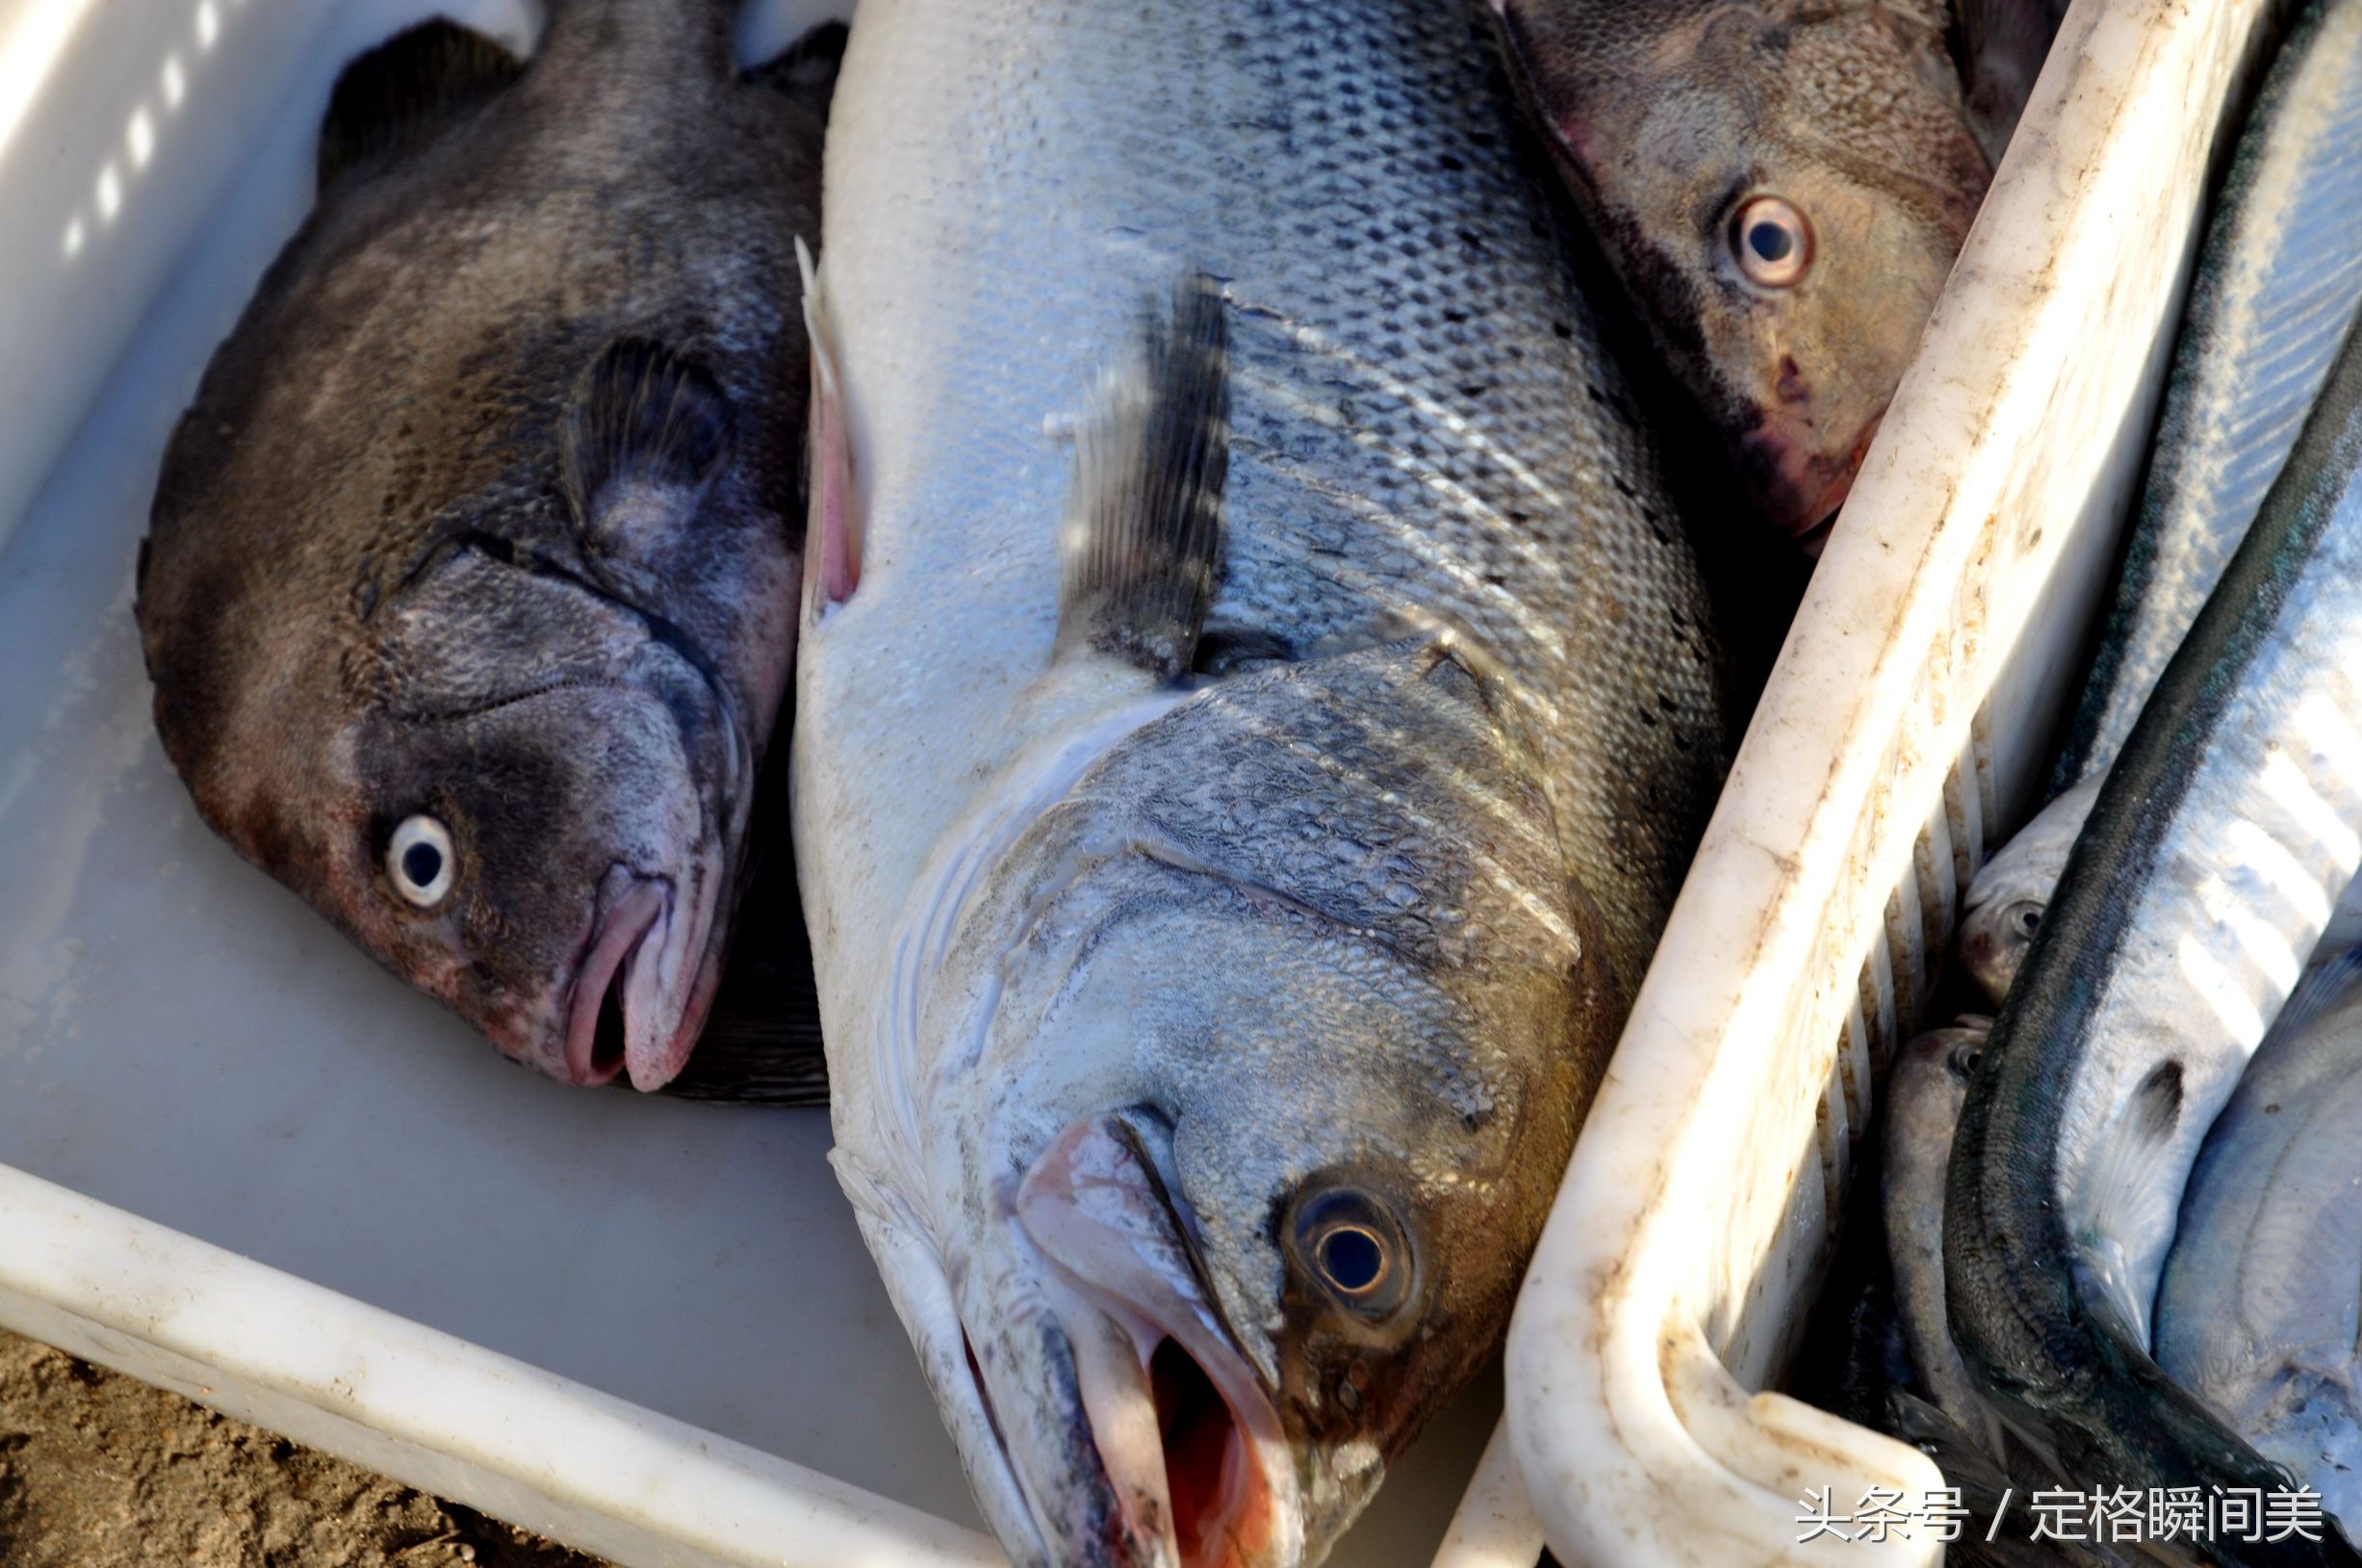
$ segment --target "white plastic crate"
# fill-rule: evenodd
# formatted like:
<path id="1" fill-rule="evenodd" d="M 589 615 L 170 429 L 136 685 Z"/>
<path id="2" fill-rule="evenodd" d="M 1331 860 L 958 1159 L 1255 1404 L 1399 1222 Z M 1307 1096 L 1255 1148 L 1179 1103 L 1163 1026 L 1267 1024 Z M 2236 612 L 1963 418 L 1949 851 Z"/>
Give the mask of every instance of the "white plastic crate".
<path id="1" fill-rule="evenodd" d="M 154 738 L 131 604 L 133 564 L 164 445 L 209 355 L 310 203 L 315 133 L 337 69 L 367 46 L 437 9 L 525 46 L 536 13 L 507 0 L 0 0 L 0 1324 L 629 1565 L 830 1567 L 996 1561 L 916 1364 L 828 1167 L 825 1113 L 730 1110 L 561 1088 L 502 1062 L 463 1024 L 386 973 L 201 826 Z M 1496 1553 L 1485 1542 L 1523 1530 L 1504 1450 L 1444 1556 L 1438 1543 L 1493 1425 L 1499 1389 L 1486 1386 L 1445 1414 L 1335 1556 L 1347 1568 L 1530 1564 L 1531 1534 Z M 739 33 L 750 60 L 846 4 L 785 0 L 749 13 Z"/>
<path id="2" fill-rule="evenodd" d="M 1800 1498 L 1824 1487 L 1841 1513 L 1878 1484 L 1915 1494 L 1940 1480 L 1917 1452 L 1763 1388 L 1780 1375 L 1825 1267 L 1852 1151 L 1872 1114 L 1871 1085 L 1902 1031 L 1915 1024 L 1966 880 L 2041 784 L 2056 721 L 2081 685 L 2084 650 L 2145 454 L 2224 110 L 2249 79 L 2268 0 L 2075 0 L 1988 199 L 1787 638 L 1571 1165 L 1515 1317 L 1507 1364 L 1513 1445 L 1556 1555 L 1575 1565 L 1929 1562 L 1941 1552 L 1929 1538 L 1800 1544 Z"/>

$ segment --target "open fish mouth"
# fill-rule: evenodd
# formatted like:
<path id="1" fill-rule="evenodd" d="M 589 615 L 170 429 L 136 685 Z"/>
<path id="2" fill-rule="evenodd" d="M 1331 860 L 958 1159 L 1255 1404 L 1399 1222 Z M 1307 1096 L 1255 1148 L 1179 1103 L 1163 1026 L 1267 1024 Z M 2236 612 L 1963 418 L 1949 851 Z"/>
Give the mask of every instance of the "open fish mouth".
<path id="1" fill-rule="evenodd" d="M 1072 1354 L 1074 1409 L 1064 1416 L 1097 1457 L 1097 1476 L 1068 1461 L 1058 1476 L 1028 1476 L 1023 1454 L 1008 1455 L 1054 1562 L 1118 1568 L 1259 1568 L 1299 1560 L 1302 1530 L 1292 1454 L 1275 1404 L 1200 1283 L 1180 1219 L 1136 1133 L 1117 1117 L 1093 1117 L 1071 1125 L 1036 1160 L 1016 1194 L 1016 1226 L 1045 1261 L 1041 1297 Z M 1014 1429 L 994 1419 L 1004 1444 Z M 1103 1489 L 1114 1497 L 1074 1497 Z"/>
<path id="2" fill-rule="evenodd" d="M 576 973 L 557 1074 L 581 1087 L 603 1086 L 627 1073 L 633 1088 L 645 1092 L 660 1088 L 680 1073 L 697 1039 L 718 981 L 718 956 L 708 951 L 717 879 L 698 877 L 699 896 L 685 910 L 671 878 L 644 876 L 619 865 L 610 869 L 600 887 L 591 939 Z"/>

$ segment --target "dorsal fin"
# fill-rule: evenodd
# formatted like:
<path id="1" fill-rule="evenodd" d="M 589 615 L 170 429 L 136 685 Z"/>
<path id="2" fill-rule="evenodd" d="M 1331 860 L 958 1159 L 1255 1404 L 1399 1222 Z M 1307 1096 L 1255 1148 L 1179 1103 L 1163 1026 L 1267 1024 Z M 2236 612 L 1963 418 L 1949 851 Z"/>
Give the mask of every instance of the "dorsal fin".
<path id="1" fill-rule="evenodd" d="M 458 116 L 489 100 L 520 75 L 525 65 L 513 53 L 488 37 L 443 17 L 412 27 L 349 63 L 338 79 L 322 124 L 318 154 L 317 186 L 322 190 L 351 167 L 420 146 Z"/>
<path id="2" fill-rule="evenodd" d="M 654 340 L 627 336 L 610 342 L 592 361 L 578 382 L 567 412 L 562 439 L 564 483 L 578 519 L 593 520 L 602 489 L 626 480 L 659 489 L 700 493 L 727 456 L 732 441 L 731 404 L 706 369 Z"/>
<path id="3" fill-rule="evenodd" d="M 1220 544 L 1220 503 L 1227 469 L 1229 424 L 1226 308 L 1215 280 L 1196 274 L 1177 286 L 1169 321 L 1152 308 L 1143 325 L 1142 354 L 1104 379 L 1093 406 L 1077 430 L 1074 478 L 1061 540 L 1062 584 L 1058 642 L 1062 652 L 1088 645 L 1172 681 L 1190 670 L 1214 589 Z"/>

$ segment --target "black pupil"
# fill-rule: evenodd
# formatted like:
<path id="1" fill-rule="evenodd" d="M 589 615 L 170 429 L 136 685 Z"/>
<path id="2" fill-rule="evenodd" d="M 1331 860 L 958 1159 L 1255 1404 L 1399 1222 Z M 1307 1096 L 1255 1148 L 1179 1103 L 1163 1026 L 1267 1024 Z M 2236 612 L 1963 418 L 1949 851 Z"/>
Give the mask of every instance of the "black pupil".
<path id="1" fill-rule="evenodd" d="M 1784 226 L 1768 220 L 1762 220 L 1750 225 L 1747 235 L 1748 244 L 1757 255 L 1766 262 L 1777 263 L 1787 258 L 1794 247 L 1793 238 Z"/>
<path id="2" fill-rule="evenodd" d="M 421 842 L 408 846 L 401 858 L 401 866 L 405 876 L 413 885 L 421 888 L 428 887 L 440 873 L 443 863 L 442 852 L 431 843 Z"/>
<path id="3" fill-rule="evenodd" d="M 2041 911 L 2034 909 L 2027 909 L 2020 912 L 2018 922 L 2021 931 L 2031 937 L 2038 931 L 2041 918 Z"/>
<path id="4" fill-rule="evenodd" d="M 1322 1271 L 1337 1289 L 1354 1295 L 1368 1290 L 1378 1281 L 1384 1267 L 1383 1252 L 1376 1238 L 1363 1229 L 1341 1227 L 1330 1232 L 1320 1243 L 1319 1255 Z"/>

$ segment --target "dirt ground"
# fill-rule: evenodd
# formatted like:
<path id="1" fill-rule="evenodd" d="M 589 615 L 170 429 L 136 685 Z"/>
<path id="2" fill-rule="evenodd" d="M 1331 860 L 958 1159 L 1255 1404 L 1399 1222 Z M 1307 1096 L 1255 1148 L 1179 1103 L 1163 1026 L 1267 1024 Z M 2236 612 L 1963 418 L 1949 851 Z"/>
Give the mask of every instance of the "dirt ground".
<path id="1" fill-rule="evenodd" d="M 447 1568 L 468 1562 L 482 1568 L 604 1568 L 598 1560 L 316 1452 L 163 1391 L 84 1363 L 47 1347 L 0 1331 L 0 1568 Z"/>

